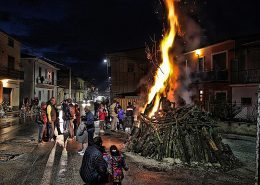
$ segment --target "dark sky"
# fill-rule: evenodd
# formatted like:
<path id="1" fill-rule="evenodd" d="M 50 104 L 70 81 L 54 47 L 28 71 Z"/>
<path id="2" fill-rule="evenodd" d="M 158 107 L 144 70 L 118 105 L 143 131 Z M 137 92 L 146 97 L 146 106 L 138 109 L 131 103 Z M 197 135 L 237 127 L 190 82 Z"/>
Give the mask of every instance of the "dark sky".
<path id="1" fill-rule="evenodd" d="M 131 48 L 135 48 L 143 46 L 145 42 L 149 42 L 149 37 L 154 34 L 160 37 L 162 28 L 161 10 L 159 5 L 159 0 L 53 0 L 0 0 L 0 28 L 10 34 L 16 37 L 24 44 L 23 51 L 27 51 L 33 54 L 41 55 L 73 66 L 74 70 L 87 76 L 95 78 L 97 82 L 102 82 L 106 75 L 106 67 L 102 62 L 105 53 L 107 52 Z M 180 11 L 184 14 L 191 17 L 199 24 L 202 29 L 207 42 L 230 37 L 251 34 L 260 34 L 259 17 L 259 4 L 257 0 L 240 1 L 236 0 L 183 0 L 180 4 Z"/>

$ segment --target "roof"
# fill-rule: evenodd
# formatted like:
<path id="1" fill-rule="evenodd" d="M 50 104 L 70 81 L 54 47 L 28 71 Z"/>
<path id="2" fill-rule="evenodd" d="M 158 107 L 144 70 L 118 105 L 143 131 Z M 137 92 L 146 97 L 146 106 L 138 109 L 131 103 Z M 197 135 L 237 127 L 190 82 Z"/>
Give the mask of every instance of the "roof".
<path id="1" fill-rule="evenodd" d="M 22 53 L 21 55 L 21 59 L 39 59 L 44 62 L 51 67 L 57 69 L 55 70 L 59 70 L 60 69 L 56 67 L 58 66 L 52 65 L 54 64 L 49 61 L 52 61 L 44 57 L 38 56 L 40 57 L 30 54 Z"/>
<path id="2" fill-rule="evenodd" d="M 10 37 L 16 41 L 20 43 L 21 43 L 20 40 L 13 36 L 8 33 L 0 28 L 0 34 L 1 32 L 9 37 Z"/>

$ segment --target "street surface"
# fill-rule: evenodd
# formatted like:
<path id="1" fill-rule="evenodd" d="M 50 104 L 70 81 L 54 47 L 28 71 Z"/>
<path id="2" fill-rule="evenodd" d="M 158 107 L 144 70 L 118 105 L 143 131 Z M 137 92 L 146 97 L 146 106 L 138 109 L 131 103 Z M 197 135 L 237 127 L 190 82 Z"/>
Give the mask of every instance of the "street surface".
<path id="1" fill-rule="evenodd" d="M 57 138 L 57 142 L 51 142 L 40 144 L 37 143 L 37 125 L 29 120 L 9 119 L 5 120 L 1 119 L 0 124 L 0 184 L 9 185 L 15 184 L 28 185 L 69 184 L 67 185 L 78 184 L 84 184 L 80 177 L 79 173 L 82 157 L 77 154 L 77 150 L 79 150 L 79 144 L 73 140 L 69 140 L 66 150 L 63 146 L 63 136 L 61 135 Z M 155 184 L 176 185 L 184 185 L 193 184 L 191 185 L 213 184 L 224 185 L 253 184 L 254 180 L 255 154 L 255 139 L 248 137 L 242 137 L 225 135 L 224 142 L 230 145 L 236 156 L 245 164 L 242 168 L 233 170 L 225 173 L 220 172 L 208 171 L 199 168 L 175 167 L 170 169 L 158 168 L 162 163 L 136 156 L 130 153 L 126 153 L 128 163 L 130 170 L 125 173 L 125 177 L 123 184 L 129 185 L 134 184 L 151 185 Z M 113 143 L 123 150 L 125 142 L 127 136 L 122 133 L 114 133 L 108 132 L 102 136 L 104 143 L 107 150 Z"/>

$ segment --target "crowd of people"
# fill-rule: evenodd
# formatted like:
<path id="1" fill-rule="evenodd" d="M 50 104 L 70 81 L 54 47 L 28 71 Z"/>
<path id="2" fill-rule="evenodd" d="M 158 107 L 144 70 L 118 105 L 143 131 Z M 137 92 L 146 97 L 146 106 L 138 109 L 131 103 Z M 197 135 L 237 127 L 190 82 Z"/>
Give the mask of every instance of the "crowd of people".
<path id="1" fill-rule="evenodd" d="M 136 120 L 136 107 L 130 102 L 129 101 L 125 111 L 122 107 L 117 101 L 113 101 L 113 102 L 109 107 L 104 104 L 100 104 L 98 109 L 96 110 L 95 111 L 100 123 L 100 131 L 104 133 L 104 129 L 109 129 L 113 132 L 118 131 L 123 131 L 129 134 L 131 134 Z"/>
<path id="2" fill-rule="evenodd" d="M 100 135 L 108 130 L 115 132 L 120 130 L 130 135 L 133 127 L 134 119 L 135 106 L 129 102 L 125 111 L 115 100 L 110 106 L 106 103 L 94 103 L 94 111 L 91 110 L 90 106 L 85 106 L 84 109 L 85 114 L 81 116 L 79 105 L 71 102 L 73 101 L 71 99 L 67 99 L 62 102 L 60 111 L 59 111 L 56 105 L 56 101 L 53 96 L 48 102 L 42 102 L 36 114 L 35 120 L 38 125 L 38 143 L 53 141 L 57 139 L 57 135 L 63 135 L 65 148 L 69 139 L 78 141 L 81 147 L 78 152 L 83 158 L 80 174 L 84 182 L 88 184 L 116 184 L 120 185 L 123 178 L 123 169 L 128 171 L 128 167 L 122 154 L 114 144 L 110 148 L 110 152 L 106 152 L 102 144 L 102 140 L 99 136 L 94 138 L 95 128 L 95 121 L 99 121 Z M 62 114 L 63 131 L 61 131 L 60 126 L 61 120 L 59 120 L 59 115 L 61 110 Z"/>

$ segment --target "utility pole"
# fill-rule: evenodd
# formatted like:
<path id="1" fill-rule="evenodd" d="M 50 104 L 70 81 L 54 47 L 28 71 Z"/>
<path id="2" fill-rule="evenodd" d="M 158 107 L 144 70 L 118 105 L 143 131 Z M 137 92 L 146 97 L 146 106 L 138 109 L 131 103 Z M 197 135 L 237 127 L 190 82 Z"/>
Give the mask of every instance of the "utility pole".
<path id="1" fill-rule="evenodd" d="M 69 67 L 69 98 L 71 98 L 71 80 L 72 82 L 71 77 L 71 67 Z"/>
<path id="2" fill-rule="evenodd" d="M 256 168 L 255 181 L 255 185 L 258 185 L 259 183 L 259 177 L 260 171 L 259 173 L 260 160 L 259 156 L 260 142 L 260 84 L 257 91 L 258 96 L 257 107 L 258 107 L 257 122 L 257 130 L 256 145 Z"/>

